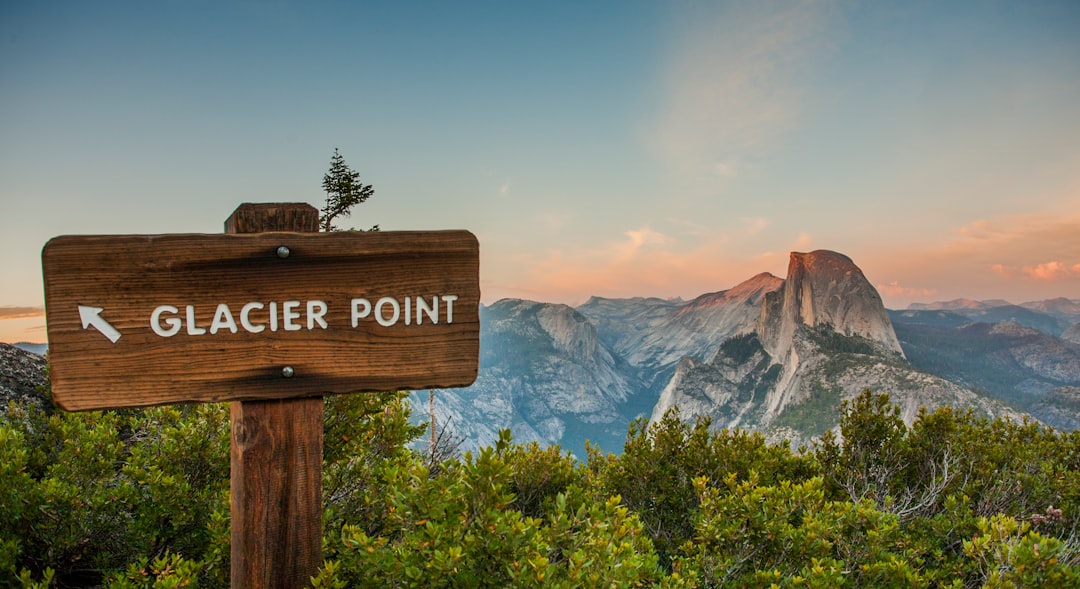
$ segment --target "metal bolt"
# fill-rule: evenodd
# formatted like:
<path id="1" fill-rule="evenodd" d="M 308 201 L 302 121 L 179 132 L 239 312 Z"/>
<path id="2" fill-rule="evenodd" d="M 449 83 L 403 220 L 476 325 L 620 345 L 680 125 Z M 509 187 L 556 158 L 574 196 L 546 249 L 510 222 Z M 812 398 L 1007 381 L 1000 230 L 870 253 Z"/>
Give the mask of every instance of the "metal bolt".
<path id="1" fill-rule="evenodd" d="M 290 253 L 290 249 L 286 246 L 280 246 L 276 251 L 278 257 L 284 259 L 289 257 Z"/>
<path id="2" fill-rule="evenodd" d="M 293 377 L 295 373 L 294 369 L 290 366 L 286 366 L 282 368 L 281 374 L 285 378 L 289 378 Z"/>

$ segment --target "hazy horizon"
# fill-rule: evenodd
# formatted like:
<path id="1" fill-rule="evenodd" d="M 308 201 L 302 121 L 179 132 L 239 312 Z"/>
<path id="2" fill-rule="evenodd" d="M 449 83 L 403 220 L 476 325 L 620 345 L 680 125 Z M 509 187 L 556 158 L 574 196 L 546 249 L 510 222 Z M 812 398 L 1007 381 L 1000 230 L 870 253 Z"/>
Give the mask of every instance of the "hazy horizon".
<path id="1" fill-rule="evenodd" d="M 43 307 L 21 307 L 8 306 L 0 308 L 0 343 L 41 345 L 46 343 Z M 903 307 L 891 306 L 886 302 L 885 307 L 891 311 L 905 310 L 916 304 L 951 303 L 970 300 L 982 303 L 1000 302 L 1016 306 L 1064 298 L 1080 304 L 1080 298 L 1064 296 L 1043 299 L 1020 301 L 1010 301 L 1003 299 L 972 299 L 968 297 L 958 297 L 951 299 L 940 299 L 921 301 L 912 301 Z M 699 297 L 710 295 L 721 291 L 711 291 L 688 297 L 678 296 L 634 295 L 622 297 L 601 297 L 610 299 L 655 298 L 676 302 L 689 302 Z M 585 299 L 564 301 L 535 300 L 535 302 L 558 304 L 566 304 L 572 307 L 577 307 L 586 303 L 588 299 L 598 295 L 591 295 Z M 41 340 L 5 338 L 5 334 L 17 334 L 19 333 L 29 334 L 37 333 L 41 335 Z M 490 306 L 503 299 L 518 299 L 522 297 L 501 297 L 496 299 L 482 301 L 482 306 Z M 5 330 L 6 324 L 12 325 L 13 329 Z"/>
<path id="2" fill-rule="evenodd" d="M 890 308 L 961 298 L 1023 302 L 1080 296 L 1080 13 L 1080 4 L 1068 1 L 876 4 L 838 1 L 677 3 L 623 2 L 519 4 L 367 3 L 107 1 L 96 3 L 31 3 L 0 6 L 0 131 L 0 341 L 45 342 L 40 249 L 50 237 L 68 234 L 214 233 L 241 202 L 324 202 L 320 182 L 335 148 L 376 192 L 344 225 L 385 229 L 469 229 L 480 238 L 483 302 L 509 297 L 577 304 L 591 296 L 684 298 L 727 289 L 762 271 L 785 277 L 789 252 L 829 249 L 853 258 Z"/>

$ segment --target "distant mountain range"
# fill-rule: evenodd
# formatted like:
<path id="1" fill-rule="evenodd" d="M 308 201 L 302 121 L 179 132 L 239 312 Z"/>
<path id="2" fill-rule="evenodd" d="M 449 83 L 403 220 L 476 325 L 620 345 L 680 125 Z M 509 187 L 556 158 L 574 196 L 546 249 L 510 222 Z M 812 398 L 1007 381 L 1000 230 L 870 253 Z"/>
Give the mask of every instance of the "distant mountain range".
<path id="1" fill-rule="evenodd" d="M 740 427 L 764 432 L 770 439 L 805 444 L 838 424 L 840 403 L 867 388 L 888 393 L 910 423 L 922 407 L 932 409 L 946 405 L 988 416 L 1032 417 L 1062 430 L 1080 429 L 1080 300 L 1060 298 L 1014 305 L 1004 301 L 957 300 L 913 305 L 904 310 L 885 310 L 879 295 L 851 259 L 833 251 L 792 253 L 786 278 L 761 273 L 728 290 L 703 295 L 689 301 L 648 298 L 593 298 L 578 307 L 508 298 L 481 308 L 480 372 L 476 383 L 468 388 L 435 391 L 436 421 L 462 440 L 463 450 L 493 444 L 500 429 L 510 428 L 517 440 L 556 444 L 584 457 L 586 439 L 611 452 L 621 451 L 629 421 L 640 418 L 655 420 L 677 408 L 682 419 L 711 418 L 714 427 Z M 411 395 L 417 419 L 427 419 L 428 393 L 424 390 Z M 40 355 L 45 345 L 15 344 Z"/>
<path id="2" fill-rule="evenodd" d="M 1003 301 L 960 300 L 915 306 L 903 311 L 886 311 L 879 295 L 850 257 L 821 249 L 811 253 L 792 253 L 785 280 L 764 272 L 726 291 L 706 294 L 689 301 L 642 298 L 614 299 L 595 297 L 577 307 L 508 298 L 481 308 L 481 363 L 479 377 L 471 388 L 438 391 L 434 397 L 437 420 L 462 437 L 465 450 L 492 443 L 501 428 L 511 428 L 517 440 L 560 445 L 583 457 L 586 439 L 611 452 L 620 452 L 629 421 L 638 418 L 656 419 L 677 407 L 683 420 L 707 416 L 716 427 L 740 427 L 763 431 L 770 439 L 806 443 L 838 424 L 840 403 L 866 388 L 888 393 L 910 423 L 922 408 L 950 406 L 990 417 L 1030 415 L 1063 430 L 1080 426 L 1080 300 L 1058 299 L 1013 305 Z M 417 415 L 427 416 L 427 393 L 413 395 Z"/>
<path id="3" fill-rule="evenodd" d="M 38 344 L 23 342 L 18 342 L 11 345 L 17 348 L 39 355 L 44 355 L 48 348 L 48 344 Z"/>

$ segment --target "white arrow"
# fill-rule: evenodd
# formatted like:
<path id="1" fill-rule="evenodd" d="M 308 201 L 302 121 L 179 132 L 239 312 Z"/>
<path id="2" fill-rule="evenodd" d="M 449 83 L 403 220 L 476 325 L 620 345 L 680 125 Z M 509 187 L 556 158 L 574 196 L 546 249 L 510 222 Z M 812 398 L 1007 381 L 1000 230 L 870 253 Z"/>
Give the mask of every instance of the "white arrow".
<path id="1" fill-rule="evenodd" d="M 93 326 L 114 344 L 121 336 L 119 331 L 100 316 L 104 308 L 79 305 L 78 308 L 83 329 Z"/>

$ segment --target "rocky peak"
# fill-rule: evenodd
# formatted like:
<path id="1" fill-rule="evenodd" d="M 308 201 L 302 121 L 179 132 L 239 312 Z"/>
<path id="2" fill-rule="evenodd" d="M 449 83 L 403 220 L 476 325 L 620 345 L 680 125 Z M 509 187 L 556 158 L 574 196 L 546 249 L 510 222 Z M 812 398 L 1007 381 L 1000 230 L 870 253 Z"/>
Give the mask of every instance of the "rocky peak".
<path id="1" fill-rule="evenodd" d="M 1061 338 L 1065 340 L 1073 343 L 1080 344 L 1080 322 L 1073 325 L 1062 334 Z"/>
<path id="2" fill-rule="evenodd" d="M 982 310 L 991 308 L 995 305 L 990 302 L 981 301 L 965 298 L 959 298 L 948 301 L 940 301 L 929 303 L 911 303 L 908 308 L 911 310 Z M 1009 305 L 1004 301 L 999 301 L 1004 305 Z"/>
<path id="3" fill-rule="evenodd" d="M 1020 306 L 1025 308 L 1063 317 L 1071 317 L 1080 318 L 1080 300 L 1060 297 L 1041 301 L 1035 301 L 1023 303 Z"/>
<path id="4" fill-rule="evenodd" d="M 1022 325 L 1015 321 L 1002 321 L 992 325 L 989 331 L 990 335 L 1004 335 L 1016 337 L 1035 336 L 1041 335 L 1041 331 Z"/>
<path id="5" fill-rule="evenodd" d="M 728 290 L 702 295 L 694 299 L 681 308 L 677 314 L 692 314 L 712 307 L 745 304 L 758 306 L 765 294 L 778 290 L 783 286 L 784 281 L 768 272 L 763 272 L 735 286 Z"/>
<path id="6" fill-rule="evenodd" d="M 780 359 L 787 356 L 796 331 L 801 326 L 815 327 L 829 325 L 838 333 L 850 336 L 860 336 L 876 342 L 886 350 L 902 355 L 903 353 L 879 294 L 851 259 L 841 254 L 824 249 L 808 253 L 792 252 L 790 258 L 787 278 L 782 289 L 766 295 L 757 329 L 763 344 L 773 358 Z"/>
<path id="7" fill-rule="evenodd" d="M 45 371 L 46 361 L 44 357 L 18 348 L 5 343 L 0 343 L 0 411 L 5 411 L 9 401 L 29 403 L 44 407 L 48 404 L 45 395 L 37 389 L 46 384 L 47 380 Z"/>
<path id="8" fill-rule="evenodd" d="M 574 360 L 581 363 L 587 363 L 594 362 L 600 350 L 600 346 L 595 327 L 582 315 L 569 306 L 561 304 L 544 305 L 537 313 L 537 320 L 541 327 L 550 337 L 555 347 Z"/>

